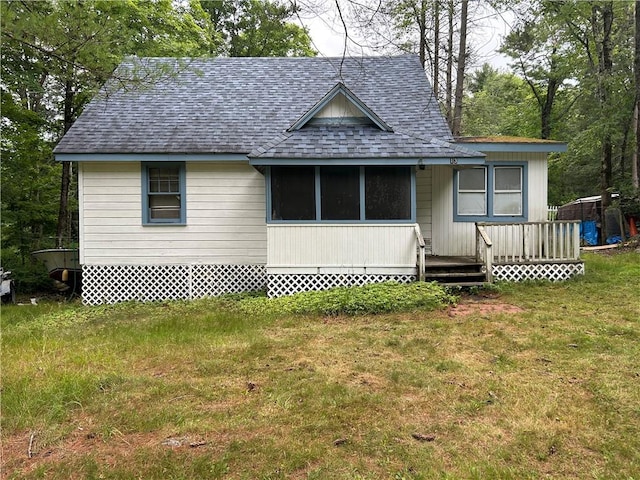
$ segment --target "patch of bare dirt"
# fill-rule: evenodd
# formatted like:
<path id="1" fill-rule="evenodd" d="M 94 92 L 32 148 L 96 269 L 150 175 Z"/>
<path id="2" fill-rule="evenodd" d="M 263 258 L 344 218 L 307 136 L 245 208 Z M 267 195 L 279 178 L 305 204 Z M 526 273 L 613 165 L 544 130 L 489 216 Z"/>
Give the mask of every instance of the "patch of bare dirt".
<path id="1" fill-rule="evenodd" d="M 203 448 L 210 450 L 210 442 L 198 437 L 167 437 L 158 432 L 126 434 L 116 431 L 107 439 L 93 429 L 91 423 L 79 425 L 69 434 L 63 438 L 48 442 L 40 432 L 23 431 L 4 438 L 2 442 L 2 474 L 0 478 L 6 478 L 12 475 L 26 475 L 44 465 L 51 465 L 83 455 L 90 454 L 105 465 L 112 465 L 129 456 L 138 449 L 179 449 L 195 453 Z"/>
<path id="2" fill-rule="evenodd" d="M 449 316 L 455 317 L 476 314 L 484 315 L 489 314 L 499 314 L 503 313 L 510 314 L 515 314 L 525 312 L 522 308 L 493 299 L 488 299 L 484 298 L 478 299 L 470 297 L 462 298 L 458 304 L 449 308 L 448 311 Z"/>

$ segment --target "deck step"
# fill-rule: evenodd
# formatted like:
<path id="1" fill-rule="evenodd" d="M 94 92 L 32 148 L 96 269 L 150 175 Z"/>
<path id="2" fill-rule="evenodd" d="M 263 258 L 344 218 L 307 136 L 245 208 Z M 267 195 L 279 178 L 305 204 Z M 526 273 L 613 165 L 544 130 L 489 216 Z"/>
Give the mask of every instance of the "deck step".
<path id="1" fill-rule="evenodd" d="M 443 278 L 443 279 L 455 277 L 455 278 L 462 277 L 485 277 L 484 273 L 480 271 L 458 272 L 449 272 L 451 271 L 443 272 L 431 272 L 427 271 L 425 275 L 428 278 L 433 278 L 431 279 L 439 278 Z"/>
<path id="2" fill-rule="evenodd" d="M 473 287 L 480 287 L 487 284 L 486 274 L 484 271 L 485 264 L 469 257 L 432 257 L 426 259 L 424 277 L 425 281 L 435 281 L 443 285 L 450 286 Z"/>
<path id="3" fill-rule="evenodd" d="M 466 287 L 486 287 L 490 285 L 490 282 L 486 282 L 482 281 L 484 282 L 458 282 L 454 283 L 444 284 L 445 286 Z"/>

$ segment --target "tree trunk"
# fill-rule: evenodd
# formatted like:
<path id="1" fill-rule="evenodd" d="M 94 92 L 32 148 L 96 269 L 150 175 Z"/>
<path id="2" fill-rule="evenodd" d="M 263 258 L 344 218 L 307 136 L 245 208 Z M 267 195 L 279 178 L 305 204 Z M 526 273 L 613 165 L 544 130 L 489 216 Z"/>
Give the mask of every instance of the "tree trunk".
<path id="1" fill-rule="evenodd" d="M 631 165 L 631 173 L 632 183 L 634 188 L 636 192 L 640 189 L 639 168 L 639 157 L 638 153 L 640 149 L 640 130 L 639 111 L 638 96 L 636 99 L 636 104 L 634 110 L 634 129 L 636 133 L 636 144 L 635 148 L 632 152 Z"/>
<path id="2" fill-rule="evenodd" d="M 58 220 L 56 235 L 56 248 L 64 247 L 65 237 L 68 230 L 69 212 L 68 206 L 71 180 L 71 174 L 72 170 L 70 162 L 62 162 L 61 187 Z M 70 129 L 73 123 L 73 117 L 74 85 L 72 79 L 67 79 L 65 83 L 64 108 L 64 134 Z"/>
<path id="3" fill-rule="evenodd" d="M 459 47 L 457 68 L 456 77 L 455 100 L 452 128 L 453 135 L 458 137 L 461 133 L 462 107 L 465 69 L 466 65 L 466 50 L 467 28 L 468 6 L 468 0 L 462 0 L 462 4 L 460 22 L 460 30 Z"/>
<path id="4" fill-rule="evenodd" d="M 609 106 L 610 94 L 610 78 L 613 70 L 611 36 L 613 20 L 613 3 L 610 1 L 603 4 L 601 8 L 602 32 L 602 41 L 598 47 L 599 59 L 599 91 L 601 106 L 601 112 L 606 112 Z M 611 203 L 612 171 L 612 159 L 613 155 L 612 138 L 611 134 L 608 130 L 604 135 L 602 146 L 600 177 L 601 200 L 602 210 L 602 227 L 603 237 L 605 237 L 607 229 L 606 220 L 606 211 Z M 599 7 L 595 5 L 593 7 L 593 17 L 596 21 Z"/>
<path id="5" fill-rule="evenodd" d="M 437 100 L 439 93 L 439 73 L 440 35 L 440 9 L 439 0 L 435 0 L 434 5 L 434 39 L 433 50 L 434 54 L 433 67 L 433 88 L 434 94 Z"/>
<path id="6" fill-rule="evenodd" d="M 427 39 L 426 11 L 427 7 L 425 0 L 422 0 L 420 3 L 418 12 L 416 12 L 416 19 L 418 24 L 419 30 L 419 52 L 421 64 L 425 68 L 427 57 L 428 44 Z"/>
<path id="7" fill-rule="evenodd" d="M 541 139 L 548 139 L 551 137 L 552 125 L 552 115 L 553 105 L 559 84 L 555 78 L 549 78 L 547 88 L 547 92 L 544 103 L 541 106 Z"/>
<path id="8" fill-rule="evenodd" d="M 452 103 L 453 83 L 452 85 L 453 71 L 453 38 L 454 16 L 454 0 L 449 0 L 448 5 L 448 28 L 447 51 L 446 80 L 446 88 L 445 107 L 447 120 L 450 128 L 452 127 L 453 114 Z"/>
<path id="9" fill-rule="evenodd" d="M 638 113 L 640 109 L 640 7 L 637 1 L 635 4 L 635 36 L 634 69 L 635 91 L 635 109 L 634 114 L 635 124 L 636 146 L 632 158 L 631 173 L 632 183 L 637 193 L 640 188 L 639 168 L 640 136 L 640 123 L 638 120 Z"/>

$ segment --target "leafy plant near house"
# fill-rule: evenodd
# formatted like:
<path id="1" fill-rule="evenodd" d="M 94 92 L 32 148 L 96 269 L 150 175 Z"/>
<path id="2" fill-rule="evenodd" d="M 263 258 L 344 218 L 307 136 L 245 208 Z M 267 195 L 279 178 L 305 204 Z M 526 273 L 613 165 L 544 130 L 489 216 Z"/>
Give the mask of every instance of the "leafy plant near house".
<path id="1" fill-rule="evenodd" d="M 435 309 L 442 308 L 456 302 L 456 297 L 446 292 L 444 288 L 436 283 L 417 282 L 410 284 L 401 284 L 397 282 L 386 282 L 356 287 L 340 287 L 323 291 L 312 291 L 299 293 L 294 295 L 270 299 L 263 297 L 245 297 L 231 307 L 247 314 L 296 314 L 345 315 L 376 314 L 405 311 L 420 308 Z"/>

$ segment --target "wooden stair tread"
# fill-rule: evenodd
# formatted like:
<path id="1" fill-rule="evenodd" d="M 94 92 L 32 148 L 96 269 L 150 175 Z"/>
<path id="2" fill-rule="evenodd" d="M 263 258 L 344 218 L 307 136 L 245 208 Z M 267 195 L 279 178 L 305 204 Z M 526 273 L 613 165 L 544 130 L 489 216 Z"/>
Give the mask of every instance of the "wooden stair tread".
<path id="1" fill-rule="evenodd" d="M 443 284 L 447 286 L 468 287 L 484 287 L 490 285 L 489 282 L 484 281 L 482 282 L 456 282 L 445 284 Z"/>
<path id="2" fill-rule="evenodd" d="M 485 277 L 485 273 L 478 271 L 472 272 L 426 272 L 426 277 L 431 278 L 442 278 L 463 277 Z"/>

